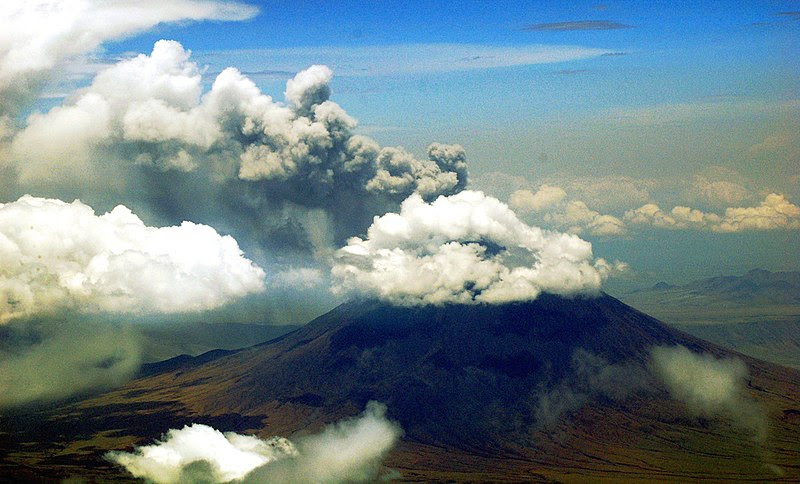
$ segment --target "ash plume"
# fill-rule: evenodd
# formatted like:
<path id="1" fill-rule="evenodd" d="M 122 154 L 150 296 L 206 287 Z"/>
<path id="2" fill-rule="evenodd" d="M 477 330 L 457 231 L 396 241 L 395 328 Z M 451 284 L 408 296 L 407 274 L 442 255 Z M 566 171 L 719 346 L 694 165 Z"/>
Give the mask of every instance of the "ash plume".
<path id="1" fill-rule="evenodd" d="M 317 255 L 367 227 L 372 216 L 388 211 L 414 192 L 428 200 L 460 191 L 467 185 L 465 153 L 460 146 L 432 143 L 425 158 L 418 158 L 399 147 L 382 147 L 368 137 L 352 134 L 357 122 L 330 98 L 332 71 L 325 66 L 313 65 L 286 82 L 285 102 L 275 101 L 235 68 L 224 69 L 216 78 L 209 91 L 203 92 L 202 69 L 190 60 L 190 52 L 176 41 L 157 41 L 151 53 L 120 61 L 98 73 L 91 84 L 48 112 L 33 114 L 11 142 L 10 154 L 22 189 L 55 197 L 80 198 L 98 206 L 121 202 L 161 223 L 177 223 L 186 219 L 208 224 L 233 235 L 248 249 L 285 246 L 297 253 Z M 323 227 L 324 234 L 311 234 L 311 226 Z"/>

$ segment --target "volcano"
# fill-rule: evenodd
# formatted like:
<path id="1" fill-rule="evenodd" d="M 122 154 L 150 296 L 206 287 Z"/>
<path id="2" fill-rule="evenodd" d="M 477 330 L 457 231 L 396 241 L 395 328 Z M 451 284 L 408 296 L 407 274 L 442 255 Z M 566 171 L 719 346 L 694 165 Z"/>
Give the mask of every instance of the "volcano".
<path id="1" fill-rule="evenodd" d="M 403 480 L 503 480 L 691 478 L 745 479 L 800 479 L 800 372 L 740 355 L 675 330 L 607 295 L 570 298 L 544 294 L 534 301 L 501 305 L 457 305 L 400 307 L 373 300 L 347 302 L 289 334 L 250 348 L 170 361 L 148 367 L 141 377 L 116 390 L 82 400 L 0 416 L 0 451 L 4 452 L 0 474 L 26 479 L 58 478 L 75 475 L 104 480 L 124 479 L 124 473 L 102 459 L 103 452 L 149 443 L 167 430 L 192 422 L 262 436 L 303 434 L 361 411 L 370 399 L 387 404 L 388 414 L 405 432 L 401 443 L 388 457 L 385 465 L 400 473 Z M 756 440 L 749 429 L 736 425 L 735 417 L 694 415 L 669 395 L 650 370 L 652 347 L 676 345 L 720 358 L 738 357 L 748 368 L 747 391 L 769 421 L 766 438 Z"/>

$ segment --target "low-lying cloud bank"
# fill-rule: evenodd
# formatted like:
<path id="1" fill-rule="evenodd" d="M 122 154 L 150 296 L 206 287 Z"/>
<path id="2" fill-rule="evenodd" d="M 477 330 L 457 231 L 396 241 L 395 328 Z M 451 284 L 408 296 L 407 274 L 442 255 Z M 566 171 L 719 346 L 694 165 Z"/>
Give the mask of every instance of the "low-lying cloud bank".
<path id="1" fill-rule="evenodd" d="M 792 203 L 783 195 L 771 193 L 756 207 L 735 207 L 727 208 L 723 215 L 710 213 L 684 206 L 676 206 L 669 212 L 663 211 L 658 205 L 651 203 L 625 213 L 624 219 L 631 224 L 649 225 L 661 228 L 709 230 L 715 232 L 734 232 L 760 230 L 793 229 L 800 229 L 800 207 Z"/>
<path id="2" fill-rule="evenodd" d="M 176 313 L 213 309 L 238 298 L 264 289 L 265 272 L 245 257 L 233 237 L 219 235 L 213 228 L 188 222 L 172 227 L 148 227 L 126 207 L 118 206 L 110 212 L 99 216 L 88 206 L 78 201 L 67 203 L 57 200 L 25 196 L 14 202 L 0 205 L 0 305 L 0 324 L 16 318 L 68 309 L 83 312 Z"/>
<path id="3" fill-rule="evenodd" d="M 53 400 L 100 389 L 112 388 L 124 383 L 138 371 L 140 363 L 140 342 L 137 334 L 130 329 L 97 322 L 77 321 L 75 315 L 68 315 L 56 320 L 37 320 L 3 326 L 0 335 L 0 408 Z"/>
<path id="4" fill-rule="evenodd" d="M 746 391 L 747 367 L 741 360 L 729 358 L 717 359 L 713 355 L 695 353 L 682 346 L 662 347 L 654 347 L 651 353 L 654 372 L 666 386 L 672 397 L 686 404 L 690 412 L 696 416 L 729 418 L 740 427 L 752 432 L 755 441 L 762 441 L 766 438 L 768 422 L 764 411 L 749 396 Z"/>
<path id="5" fill-rule="evenodd" d="M 299 438 L 294 442 L 277 436 L 266 440 L 230 432 L 224 433 L 205 425 L 194 424 L 179 430 L 173 428 L 156 444 L 137 448 L 133 453 L 111 452 L 106 455 L 108 459 L 126 468 L 132 475 L 158 483 L 196 482 L 201 476 L 203 482 L 316 482 L 325 483 L 348 482 L 365 482 L 376 478 L 384 455 L 394 447 L 402 432 L 398 426 L 387 419 L 385 406 L 376 402 L 369 402 L 363 414 L 356 418 L 345 420 L 329 426 L 320 433 Z"/>
<path id="6" fill-rule="evenodd" d="M 399 213 L 390 213 L 376 218 L 368 230 L 366 239 L 354 237 L 336 253 L 332 271 L 335 292 L 366 294 L 404 305 L 456 303 L 500 303 L 535 299 L 542 292 L 566 295 L 598 292 L 602 282 L 613 269 L 623 269 L 622 263 L 610 264 L 602 259 L 593 259 L 591 244 L 573 235 L 547 231 L 522 223 L 508 206 L 496 199 L 474 191 L 464 191 L 456 195 L 440 197 L 428 204 L 416 193 L 403 202 Z"/>
<path id="7" fill-rule="evenodd" d="M 769 193 L 757 207 L 727 207 L 722 215 L 685 206 L 676 206 L 670 211 L 662 210 L 656 203 L 647 203 L 637 208 L 628 209 L 622 215 L 604 214 L 592 209 L 582 200 L 570 199 L 564 189 L 558 186 L 543 184 L 538 190 L 520 189 L 513 192 L 509 198 L 509 204 L 519 215 L 528 215 L 547 226 L 577 234 L 586 233 L 597 236 L 626 236 L 634 226 L 646 226 L 667 229 L 687 229 L 726 233 L 749 231 L 784 230 L 800 230 L 800 208 L 783 195 Z M 694 186 L 702 198 L 717 201 L 740 200 L 745 197 L 746 189 L 731 182 L 710 182 L 698 176 Z"/>

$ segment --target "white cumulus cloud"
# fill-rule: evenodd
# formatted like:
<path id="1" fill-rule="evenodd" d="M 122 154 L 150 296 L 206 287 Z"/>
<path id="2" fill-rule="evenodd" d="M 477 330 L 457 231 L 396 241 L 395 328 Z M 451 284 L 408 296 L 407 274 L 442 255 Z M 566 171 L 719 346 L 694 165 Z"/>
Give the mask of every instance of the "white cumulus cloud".
<path id="1" fill-rule="evenodd" d="M 295 442 L 279 437 L 262 440 L 256 437 L 227 432 L 223 433 L 205 425 L 195 424 L 179 429 L 172 429 L 156 444 L 139 447 L 132 453 L 109 452 L 107 458 L 124 467 L 133 475 L 160 484 L 194 481 L 193 476 L 202 475 L 204 482 L 229 482 L 233 481 L 256 482 L 362 482 L 374 479 L 384 455 L 394 447 L 401 433 L 399 427 L 387 419 L 385 406 L 375 402 L 369 402 L 363 414 L 356 418 L 344 420 L 329 426 L 319 433 L 299 438 Z"/>
<path id="2" fill-rule="evenodd" d="M 604 236 L 616 236 L 624 234 L 626 230 L 624 222 L 615 216 L 601 213 L 588 207 L 586 203 L 580 200 L 571 200 L 566 203 L 567 192 L 560 187 L 544 184 L 535 192 L 525 189 L 516 190 L 510 197 L 509 204 L 519 214 L 536 213 L 539 219 L 552 227 L 564 230 L 574 234 L 579 234 L 585 231 L 593 235 Z"/>
<path id="3" fill-rule="evenodd" d="M 733 181 L 723 180 L 711 180 L 701 175 L 697 175 L 692 178 L 690 193 L 700 199 L 713 204 L 718 204 L 729 205 L 742 202 L 750 196 L 749 191 L 742 185 Z"/>
<path id="4" fill-rule="evenodd" d="M 593 293 L 598 291 L 604 278 L 619 265 L 593 259 L 591 244 L 574 235 L 547 231 L 524 224 L 508 206 L 496 199 L 475 191 L 464 191 L 456 195 L 440 197 L 428 204 L 416 193 L 403 202 L 399 213 L 390 213 L 374 219 L 365 239 L 353 237 L 336 254 L 332 271 L 335 291 L 360 293 L 378 297 L 398 304 L 497 303 L 535 299 L 542 291 L 560 294 Z"/>
<path id="5" fill-rule="evenodd" d="M 183 480 L 185 468 L 194 463 L 203 462 L 207 463 L 210 471 L 208 477 L 211 482 L 227 482 L 241 479 L 254 469 L 277 459 L 298 455 L 295 446 L 285 438 L 274 437 L 265 441 L 252 436 L 238 434 L 231 432 L 223 433 L 209 426 L 200 424 L 192 424 L 180 429 L 170 429 L 159 443 L 147 446 L 138 447 L 134 453 L 115 452 L 109 453 L 109 458 L 127 469 L 132 475 L 158 483 L 175 483 Z"/>
<path id="6" fill-rule="evenodd" d="M 792 203 L 783 195 L 771 193 L 756 207 L 731 207 L 726 209 L 723 215 L 709 213 L 683 206 L 676 206 L 670 212 L 666 212 L 657 205 L 650 203 L 626 212 L 624 218 L 628 223 L 643 225 L 649 225 L 661 228 L 710 230 L 716 232 L 731 232 L 763 230 L 792 229 L 800 229 L 800 207 Z"/>
<path id="7" fill-rule="evenodd" d="M 783 195 L 773 193 L 766 196 L 758 207 L 741 207 L 727 208 L 722 222 L 714 229 L 721 232 L 733 232 L 747 230 L 796 229 L 800 229 L 800 207 L 792 203 Z"/>
<path id="8" fill-rule="evenodd" d="M 571 233 L 579 234 L 585 231 L 587 231 L 593 235 L 604 236 L 616 236 L 624 234 L 626 230 L 624 222 L 615 216 L 608 214 L 603 214 L 588 207 L 585 202 L 578 200 L 572 200 L 561 211 L 545 214 L 544 220 L 557 226 L 567 230 Z"/>
<path id="9" fill-rule="evenodd" d="M 253 16 L 259 11 L 256 7 L 230 1 L 198 0 L 117 0 L 112 2 L 99 0 L 6 0 L 0 4 L 0 113 L 12 107 L 7 103 L 19 103 L 32 94 L 44 79 L 49 71 L 96 49 L 105 41 L 117 40 L 153 27 L 161 23 L 191 20 L 242 20 Z"/>
<path id="10" fill-rule="evenodd" d="M 84 311 L 100 311 L 146 313 L 171 313 L 212 309 L 247 294 L 261 291 L 264 287 L 265 272 L 244 257 L 236 241 L 231 236 L 221 236 L 211 227 L 188 222 L 172 227 L 148 227 L 126 207 L 118 206 L 108 214 L 96 215 L 92 208 L 78 201 L 68 203 L 58 200 L 24 196 L 15 202 L 0 205 L 0 297 L 0 322 L 62 308 Z"/>
<path id="11" fill-rule="evenodd" d="M 544 184 L 535 192 L 525 189 L 518 190 L 512 193 L 509 203 L 512 208 L 520 213 L 524 214 L 532 211 L 537 212 L 561 202 L 567 195 L 561 187 Z"/>

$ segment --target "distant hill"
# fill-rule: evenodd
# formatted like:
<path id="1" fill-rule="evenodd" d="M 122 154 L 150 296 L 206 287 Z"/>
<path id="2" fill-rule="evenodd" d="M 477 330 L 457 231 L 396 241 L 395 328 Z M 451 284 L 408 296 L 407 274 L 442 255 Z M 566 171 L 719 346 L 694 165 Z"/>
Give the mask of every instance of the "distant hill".
<path id="1" fill-rule="evenodd" d="M 619 296 L 621 300 L 666 322 L 685 325 L 748 322 L 783 321 L 794 320 L 796 316 L 800 316 L 800 271 L 775 272 L 757 269 L 740 276 L 721 276 L 698 280 L 682 285 L 676 285 L 660 282 L 651 287 L 635 290 Z"/>
<path id="2" fill-rule="evenodd" d="M 215 349 L 230 350 L 252 346 L 275 338 L 298 328 L 298 325 L 285 325 L 230 323 L 183 322 L 179 323 L 138 325 L 134 327 L 142 334 L 142 348 L 143 359 L 145 363 L 160 361 L 180 355 L 196 356 Z"/>
<path id="3" fill-rule="evenodd" d="M 662 281 L 651 287 L 632 291 L 627 295 L 656 294 L 670 293 L 705 297 L 715 297 L 737 303 L 748 302 L 746 303 L 793 304 L 800 303 L 800 272 L 795 271 L 773 272 L 761 269 L 754 269 L 741 276 L 720 276 L 693 281 L 684 285 L 673 285 Z"/>
<path id="4" fill-rule="evenodd" d="M 626 303 L 694 335 L 748 355 L 777 363 L 800 368 L 800 272 L 794 271 L 778 272 L 757 269 L 740 276 L 721 276 L 697 280 L 684 285 L 676 285 L 660 282 L 650 287 L 632 291 L 619 297 Z"/>
<path id="5" fill-rule="evenodd" d="M 125 478 L 124 472 L 101 458 L 105 451 L 151 442 L 166 430 L 196 421 L 224 430 L 255 433 L 263 437 L 308 432 L 361 411 L 370 399 L 386 403 L 389 417 L 400 424 L 405 432 L 402 444 L 389 455 L 386 464 L 407 481 L 479 481 L 688 479 L 763 480 L 774 478 L 777 464 L 787 479 L 800 479 L 800 372 L 748 358 L 747 392 L 764 411 L 769 423 L 769 438 L 762 444 L 724 418 L 693 416 L 647 375 L 652 346 L 680 344 L 696 352 L 731 358 L 740 356 L 672 328 L 606 295 L 595 298 L 571 298 L 543 295 L 535 301 L 503 305 L 391 306 L 374 300 L 346 303 L 304 326 L 267 343 L 231 353 L 219 352 L 195 359 L 181 358 L 114 391 L 85 400 L 0 417 L 0 455 L 8 456 L 0 465 L 0 475 L 35 480 L 74 477 L 103 482 Z"/>

